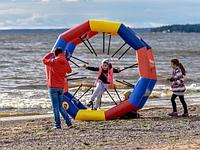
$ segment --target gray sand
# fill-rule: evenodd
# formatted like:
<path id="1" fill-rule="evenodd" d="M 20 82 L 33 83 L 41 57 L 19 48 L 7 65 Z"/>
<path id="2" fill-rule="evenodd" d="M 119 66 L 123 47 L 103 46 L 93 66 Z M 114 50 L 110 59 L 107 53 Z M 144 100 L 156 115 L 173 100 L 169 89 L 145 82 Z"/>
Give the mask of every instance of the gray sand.
<path id="1" fill-rule="evenodd" d="M 100 122 L 73 121 L 74 127 L 69 129 L 63 124 L 63 128 L 59 130 L 52 129 L 53 125 L 53 118 L 40 119 L 24 121 L 18 121 L 0 122 L 0 149 L 64 149 L 66 150 L 71 149 L 139 149 L 186 149 L 184 150 L 193 149 L 200 149 L 200 106 L 189 106 L 190 117 L 182 118 L 184 117 L 178 117 L 174 118 L 167 116 L 167 113 L 171 112 L 171 109 L 165 108 L 154 108 L 141 111 L 140 113 L 142 117 L 138 119 L 129 119 Z M 181 114 L 180 108 L 179 109 Z"/>

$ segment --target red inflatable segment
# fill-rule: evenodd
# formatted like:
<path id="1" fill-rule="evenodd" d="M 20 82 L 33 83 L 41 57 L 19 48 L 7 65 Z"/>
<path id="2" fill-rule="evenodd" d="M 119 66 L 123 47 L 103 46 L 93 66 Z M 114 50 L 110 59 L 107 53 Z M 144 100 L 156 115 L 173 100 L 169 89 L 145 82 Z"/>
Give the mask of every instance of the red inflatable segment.
<path id="1" fill-rule="evenodd" d="M 108 120 L 112 120 L 117 119 L 123 116 L 129 112 L 133 111 L 137 111 L 139 108 L 140 107 L 135 107 L 127 100 L 125 100 L 118 105 L 110 109 L 105 112 L 105 119 Z"/>
<path id="2" fill-rule="evenodd" d="M 89 21 L 87 21 L 83 22 L 83 23 L 72 28 L 68 30 L 60 35 L 64 40 L 64 41 L 68 43 L 74 40 L 75 39 L 79 38 L 83 35 L 91 30 L 90 28 Z"/>
<path id="3" fill-rule="evenodd" d="M 155 61 L 153 56 L 153 52 L 152 49 L 148 49 L 147 51 L 148 61 L 149 59 L 150 73 L 150 79 L 157 80 L 156 70 Z"/>
<path id="4" fill-rule="evenodd" d="M 77 38 L 73 40 L 73 43 L 76 45 L 80 44 L 80 42 L 81 44 L 83 39 L 83 41 L 84 41 L 89 39 L 97 34 L 98 34 L 98 32 L 90 31 L 86 33 L 82 36 L 82 38 L 83 36 L 82 40 L 80 38 Z"/>
<path id="5" fill-rule="evenodd" d="M 147 54 L 147 50 L 146 47 L 142 47 L 144 48 L 141 48 L 136 51 L 136 55 L 138 62 L 138 67 L 140 76 L 144 78 L 150 79 L 150 72 L 149 59 Z"/>

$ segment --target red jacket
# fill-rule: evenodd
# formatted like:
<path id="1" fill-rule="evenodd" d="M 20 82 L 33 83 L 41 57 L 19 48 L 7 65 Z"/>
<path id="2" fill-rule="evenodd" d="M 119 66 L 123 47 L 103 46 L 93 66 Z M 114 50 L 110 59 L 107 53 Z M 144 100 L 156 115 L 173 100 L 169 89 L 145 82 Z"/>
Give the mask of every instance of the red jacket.
<path id="1" fill-rule="evenodd" d="M 109 67 L 108 70 L 107 82 L 109 82 L 109 88 L 113 88 L 113 68 L 110 69 Z M 103 71 L 102 66 L 99 66 L 99 70 L 97 80 L 96 78 L 96 83 L 94 84 L 96 84 L 100 77 Z"/>
<path id="2" fill-rule="evenodd" d="M 64 85 L 66 73 L 70 73 L 71 72 L 71 68 L 67 60 L 66 59 L 64 54 L 59 54 L 55 59 L 51 59 L 52 55 L 53 56 L 55 55 L 52 53 L 48 53 L 50 54 L 45 55 L 42 60 L 43 62 L 46 66 L 46 76 L 49 88 L 64 88 Z"/>

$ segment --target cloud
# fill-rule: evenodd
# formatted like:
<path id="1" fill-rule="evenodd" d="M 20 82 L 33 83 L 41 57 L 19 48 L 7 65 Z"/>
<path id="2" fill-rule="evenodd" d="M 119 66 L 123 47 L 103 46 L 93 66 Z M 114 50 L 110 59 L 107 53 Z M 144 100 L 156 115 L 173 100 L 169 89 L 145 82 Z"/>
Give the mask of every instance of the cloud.
<path id="1" fill-rule="evenodd" d="M 73 2 L 81 3 L 84 2 L 82 3 L 87 2 L 93 2 L 95 0 L 60 0 L 63 2 L 70 2 L 68 3 Z"/>
<path id="2" fill-rule="evenodd" d="M 44 20 L 47 20 L 46 16 L 35 13 L 35 14 L 30 15 L 32 16 L 28 15 L 28 16 L 16 19 L 11 19 L 3 20 L 5 21 L 0 23 L 0 28 L 2 29 L 6 29 L 10 28 L 12 29 L 16 28 L 14 29 L 21 28 L 25 28 L 40 27 L 44 26 L 46 21 Z M 32 25 L 32 27 L 29 26 Z"/>
<path id="3" fill-rule="evenodd" d="M 127 26 L 134 28 L 149 28 L 150 26 L 150 28 L 163 26 L 168 24 L 165 23 L 159 22 L 153 22 L 151 21 L 147 22 L 149 21 L 143 22 L 141 20 L 141 22 L 137 20 L 134 22 L 126 21 L 121 23 L 125 24 Z"/>
<path id="4" fill-rule="evenodd" d="M 145 8 L 147 9 L 144 9 L 144 12 L 148 13 L 153 12 L 153 10 L 149 8 Z"/>
<path id="5" fill-rule="evenodd" d="M 32 25 L 38 27 L 44 26 L 45 22 L 48 23 L 46 20 L 48 20 L 47 16 L 46 15 L 42 15 L 38 13 L 33 13 L 31 16 L 23 18 L 17 19 L 16 22 L 19 26 L 23 26 L 27 28 L 28 26 Z"/>
<path id="6" fill-rule="evenodd" d="M 154 22 L 148 22 L 150 23 L 146 23 L 148 27 L 157 27 L 166 25 L 166 24 Z"/>
<path id="7" fill-rule="evenodd" d="M 79 0 L 61 0 L 64 2 L 77 2 L 81 0 Z"/>
<path id="8" fill-rule="evenodd" d="M 108 3 L 113 2 L 132 2 L 132 0 L 86 0 L 85 1 L 87 1 L 100 2 L 104 2 Z M 82 1 L 84 1 L 85 0 L 83 0 L 79 0 Z"/>
<path id="9" fill-rule="evenodd" d="M 50 0 L 31 0 L 34 2 L 42 2 L 47 3 L 45 2 L 50 2 Z"/>
<path id="10" fill-rule="evenodd" d="M 15 14 L 13 15 L 20 14 L 24 14 L 26 11 L 22 9 L 14 8 L 10 8 L 8 9 L 0 9 L 0 15 L 12 15 Z"/>
<path id="11" fill-rule="evenodd" d="M 163 26 L 168 24 L 156 22 L 147 22 L 143 24 L 145 25 L 143 26 L 148 27 L 158 27 Z"/>

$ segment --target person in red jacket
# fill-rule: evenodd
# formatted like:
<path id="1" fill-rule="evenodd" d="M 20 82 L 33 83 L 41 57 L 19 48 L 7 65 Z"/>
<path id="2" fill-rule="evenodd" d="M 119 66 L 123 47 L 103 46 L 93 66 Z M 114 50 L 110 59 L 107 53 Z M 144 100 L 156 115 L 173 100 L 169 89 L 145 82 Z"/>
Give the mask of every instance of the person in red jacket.
<path id="1" fill-rule="evenodd" d="M 54 53 L 48 53 L 48 54 L 44 56 L 42 60 L 46 67 L 46 76 L 49 94 L 50 96 L 53 108 L 54 117 L 55 123 L 56 128 L 59 129 L 61 128 L 60 114 L 61 112 L 61 114 L 65 120 L 66 124 L 70 127 L 72 124 L 67 112 L 66 111 L 62 106 L 62 101 L 63 91 L 65 80 L 66 73 L 71 73 L 71 68 L 66 58 L 64 53 L 62 53 L 62 48 L 55 48 L 55 49 Z"/>

